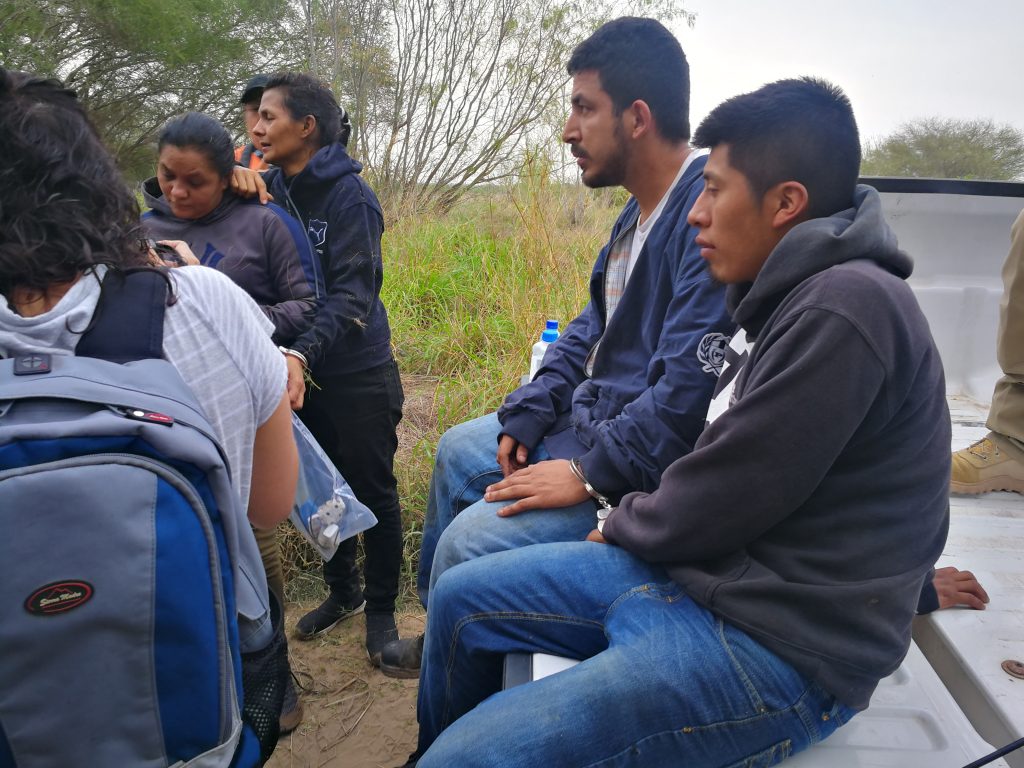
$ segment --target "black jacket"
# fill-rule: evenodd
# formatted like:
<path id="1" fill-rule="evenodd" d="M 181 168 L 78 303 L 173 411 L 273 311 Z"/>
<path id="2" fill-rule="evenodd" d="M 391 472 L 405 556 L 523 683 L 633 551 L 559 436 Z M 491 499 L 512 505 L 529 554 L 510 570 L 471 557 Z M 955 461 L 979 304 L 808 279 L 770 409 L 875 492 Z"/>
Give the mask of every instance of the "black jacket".
<path id="1" fill-rule="evenodd" d="M 289 179 L 276 167 L 265 173 L 265 180 L 276 201 L 299 219 L 320 259 L 324 276 L 326 295 L 311 328 L 293 343 L 292 347 L 306 356 L 314 375 L 333 375 L 373 368 L 391 360 L 389 322 L 379 295 L 383 279 L 381 244 L 383 217 L 377 197 L 360 175 L 361 165 L 348 156 L 343 145 L 335 143 L 319 149 L 303 170 Z"/>

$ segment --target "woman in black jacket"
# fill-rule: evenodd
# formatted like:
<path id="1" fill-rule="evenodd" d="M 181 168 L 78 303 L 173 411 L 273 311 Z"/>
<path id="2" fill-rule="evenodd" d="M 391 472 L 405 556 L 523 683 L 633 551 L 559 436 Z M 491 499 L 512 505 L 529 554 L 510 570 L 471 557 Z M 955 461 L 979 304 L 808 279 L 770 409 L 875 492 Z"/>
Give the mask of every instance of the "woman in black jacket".
<path id="1" fill-rule="evenodd" d="M 298 620 L 295 633 L 304 640 L 322 634 L 347 617 L 366 611 L 366 648 L 372 663 L 378 666 L 382 647 L 398 637 L 394 615 L 402 557 L 401 518 L 393 463 L 403 399 L 398 370 L 391 353 L 389 320 L 379 295 L 383 277 L 381 241 L 383 218 L 378 198 L 359 174 L 362 166 L 347 154 L 348 120 L 326 85 L 307 75 L 290 73 L 272 76 L 264 89 L 259 121 L 252 133 L 273 168 L 263 177 L 275 200 L 301 221 L 321 261 L 327 294 L 310 329 L 284 350 L 289 368 L 289 393 L 300 417 L 350 484 L 358 498 L 372 510 L 379 523 L 363 534 L 365 555 L 365 590 L 360 587 L 355 538 L 343 542 L 336 555 L 324 565 L 324 576 L 330 593 L 320 606 Z M 308 374 L 314 384 L 306 391 L 303 379 Z"/>

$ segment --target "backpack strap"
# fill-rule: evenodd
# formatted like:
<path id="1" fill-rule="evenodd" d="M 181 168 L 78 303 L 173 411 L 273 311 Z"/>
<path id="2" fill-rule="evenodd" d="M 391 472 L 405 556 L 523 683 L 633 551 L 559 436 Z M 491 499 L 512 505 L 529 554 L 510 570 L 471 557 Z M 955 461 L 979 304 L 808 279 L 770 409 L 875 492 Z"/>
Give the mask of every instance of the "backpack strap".
<path id="1" fill-rule="evenodd" d="M 104 278 L 98 303 L 89 327 L 78 342 L 75 352 L 76 356 L 96 358 L 118 363 L 124 363 L 137 360 L 163 358 L 163 329 L 168 290 L 168 275 L 160 269 L 144 268 L 124 272 L 109 270 Z"/>

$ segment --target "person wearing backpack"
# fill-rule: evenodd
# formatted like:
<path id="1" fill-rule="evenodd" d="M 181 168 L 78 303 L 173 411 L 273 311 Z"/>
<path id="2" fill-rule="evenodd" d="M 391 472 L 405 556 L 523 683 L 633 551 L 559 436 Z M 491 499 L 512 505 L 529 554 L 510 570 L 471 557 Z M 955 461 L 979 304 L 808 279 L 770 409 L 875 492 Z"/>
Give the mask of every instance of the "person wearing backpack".
<path id="1" fill-rule="evenodd" d="M 249 671 L 281 645 L 256 544 L 248 524 L 269 529 L 289 515 L 298 472 L 283 358 L 270 339 L 272 326 L 254 302 L 225 275 L 202 267 L 155 271 L 140 236 L 138 204 L 75 95 L 58 81 L 0 69 L 0 135 L 11 155 L 0 170 L 0 356 L 0 399 L 0 526 L 19 535 L 4 535 L 0 551 L 2 637 L 0 641 L 0 765 L 170 765 L 203 755 L 204 766 L 254 766 L 268 759 L 276 739 L 283 674 L 281 665 Z M 154 466 L 155 506 L 135 509 L 118 524 L 94 531 L 110 508 L 123 508 L 134 487 L 88 482 L 62 489 L 67 504 L 11 504 L 28 469 L 41 472 L 51 465 L 31 463 L 66 437 L 60 433 L 33 440 L 16 439 L 34 419 L 80 413 L 84 437 L 70 447 L 83 453 L 71 469 L 87 464 L 96 442 L 117 444 L 117 451 L 97 453 L 115 469 Z M 116 639 L 126 626 L 140 624 L 149 632 L 118 655 L 73 629 L 61 634 L 59 622 L 70 617 Z M 11 586 L 23 573 L 70 547 L 82 560 L 67 558 L 53 564 L 63 579 L 26 596 Z M 199 515 L 200 545 L 191 530 L 169 528 L 163 507 L 183 500 L 210 517 Z M 174 655 L 195 629 L 208 624 L 216 630 L 194 659 Z M 150 538 L 161 543 L 148 581 L 131 571 Z M 78 571 L 105 558 L 115 578 L 101 584 L 75 578 Z M 211 590 L 214 609 L 187 613 L 199 589 Z M 108 550 L 123 531 L 139 531 L 141 546 Z M 115 371 L 102 382 L 65 375 L 62 371 Z M 216 566 L 209 582 L 186 564 L 192 558 Z M 56 635 L 66 634 L 60 653 L 36 657 Z M 22 539 L 45 543 L 28 554 L 17 549 Z M 116 391 L 118 399 L 106 401 L 91 393 Z M 219 687 L 211 704 L 199 693 Z M 168 622 L 172 609 L 184 609 L 183 618 Z M 197 458 L 190 463 L 176 459 L 176 451 Z M 78 658 L 82 647 L 93 647 L 96 653 Z M 124 356 L 111 354 L 111 346 L 124 346 Z M 179 680 L 166 673 L 173 660 Z M 146 410 L 155 401 L 167 411 Z M 208 668 L 222 675 L 211 682 Z"/>

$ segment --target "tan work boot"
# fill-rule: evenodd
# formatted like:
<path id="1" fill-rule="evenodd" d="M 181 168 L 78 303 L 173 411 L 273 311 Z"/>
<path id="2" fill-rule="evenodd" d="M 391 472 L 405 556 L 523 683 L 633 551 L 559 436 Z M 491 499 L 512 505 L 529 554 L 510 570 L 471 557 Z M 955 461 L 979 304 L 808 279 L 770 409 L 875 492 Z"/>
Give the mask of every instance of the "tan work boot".
<path id="1" fill-rule="evenodd" d="M 991 431 L 987 436 L 968 447 L 952 454 L 952 472 L 950 488 L 952 493 L 967 494 L 977 494 L 995 491 L 1008 491 L 1024 493 L 1024 451 L 1003 436 Z"/>

